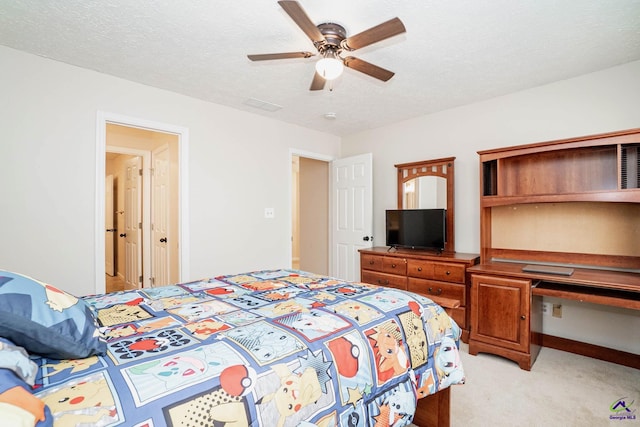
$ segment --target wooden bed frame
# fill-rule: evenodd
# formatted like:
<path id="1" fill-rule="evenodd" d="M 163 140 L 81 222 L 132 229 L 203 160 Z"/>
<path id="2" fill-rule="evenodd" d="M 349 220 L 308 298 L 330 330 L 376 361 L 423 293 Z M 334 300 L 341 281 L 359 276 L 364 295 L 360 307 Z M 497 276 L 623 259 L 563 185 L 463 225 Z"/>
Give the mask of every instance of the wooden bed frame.
<path id="1" fill-rule="evenodd" d="M 413 424 L 419 427 L 429 427 L 433 426 L 442 427 L 450 427 L 450 391 L 451 387 L 450 387 L 418 400 L 417 405 L 416 412 L 414 416 Z M 449 316 L 452 316 L 452 309 L 456 308 L 460 306 L 460 301 L 458 300 L 443 297 L 429 296 L 432 300 L 443 307 Z"/>
<path id="2" fill-rule="evenodd" d="M 449 387 L 436 393 L 425 397 L 417 401 L 417 406 L 413 421 L 413 424 L 419 427 L 448 427 L 450 424 L 450 393 L 451 387 Z"/>

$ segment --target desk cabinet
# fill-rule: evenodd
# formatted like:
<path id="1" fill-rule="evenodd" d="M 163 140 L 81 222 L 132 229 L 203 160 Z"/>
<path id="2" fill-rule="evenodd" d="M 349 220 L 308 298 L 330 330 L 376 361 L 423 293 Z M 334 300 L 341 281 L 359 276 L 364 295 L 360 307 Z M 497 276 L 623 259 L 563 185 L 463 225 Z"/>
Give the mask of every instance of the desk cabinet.
<path id="1" fill-rule="evenodd" d="M 361 282 L 411 291 L 425 296 L 432 299 L 437 303 L 443 306 L 463 331 L 463 342 L 468 340 L 468 322 L 469 310 L 468 294 L 469 276 L 466 269 L 478 263 L 479 255 L 475 254 L 448 253 L 438 254 L 433 252 L 414 250 L 400 250 L 391 251 L 385 246 L 360 250 Z M 447 302 L 457 302 L 451 305 Z"/>
<path id="2" fill-rule="evenodd" d="M 539 347 L 531 343 L 530 337 L 532 332 L 541 330 L 541 318 L 538 314 L 541 310 L 532 310 L 531 280 L 499 277 L 472 274 L 471 295 L 471 327 L 469 343 L 469 353 L 473 355 L 487 351 L 516 361 L 522 369 L 530 370 L 537 355 Z"/>

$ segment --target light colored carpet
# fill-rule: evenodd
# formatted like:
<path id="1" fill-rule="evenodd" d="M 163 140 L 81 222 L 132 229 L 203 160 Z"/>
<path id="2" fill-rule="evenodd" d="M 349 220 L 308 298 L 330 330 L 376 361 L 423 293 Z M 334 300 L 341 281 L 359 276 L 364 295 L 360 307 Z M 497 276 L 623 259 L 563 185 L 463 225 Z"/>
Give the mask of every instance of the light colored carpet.
<path id="1" fill-rule="evenodd" d="M 516 363 L 497 356 L 481 353 L 477 356 L 469 355 L 467 345 L 461 342 L 461 357 L 467 378 L 466 385 L 453 386 L 451 396 L 451 426 L 603 426 L 640 427 L 640 370 L 543 347 L 531 371 L 521 370 Z M 622 397 L 635 416 L 635 420 L 609 419 L 614 414 L 609 408 Z"/>

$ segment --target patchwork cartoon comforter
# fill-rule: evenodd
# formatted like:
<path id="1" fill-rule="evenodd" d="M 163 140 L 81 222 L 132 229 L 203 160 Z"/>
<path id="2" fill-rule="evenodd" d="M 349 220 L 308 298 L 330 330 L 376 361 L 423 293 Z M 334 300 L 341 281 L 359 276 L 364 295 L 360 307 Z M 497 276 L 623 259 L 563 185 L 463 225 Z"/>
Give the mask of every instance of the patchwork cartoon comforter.
<path id="1" fill-rule="evenodd" d="M 179 426 L 405 426 L 412 421 L 417 399 L 465 380 L 458 352 L 459 328 L 438 305 L 425 297 L 394 289 L 344 281 L 295 270 L 271 270 L 224 276 L 171 286 L 85 297 L 108 337 L 107 355 L 71 360 L 33 358 L 39 368 L 35 394 L 51 411 L 57 426 Z"/>

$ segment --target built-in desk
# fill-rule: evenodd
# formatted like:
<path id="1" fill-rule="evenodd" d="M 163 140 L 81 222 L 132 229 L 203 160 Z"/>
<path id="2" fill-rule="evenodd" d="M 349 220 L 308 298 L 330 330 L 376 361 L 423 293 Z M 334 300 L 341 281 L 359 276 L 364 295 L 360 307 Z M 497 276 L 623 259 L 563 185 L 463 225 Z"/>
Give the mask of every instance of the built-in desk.
<path id="1" fill-rule="evenodd" d="M 476 265 L 467 271 L 474 273 L 482 273 L 519 278 L 531 279 L 534 283 L 532 291 L 533 295 L 539 295 L 554 296 L 569 299 L 640 310 L 640 273 L 607 270 L 587 268 L 576 268 L 572 267 L 573 273 L 567 276 L 562 275 L 524 272 L 525 263 L 505 262 L 496 261 Z"/>
<path id="2" fill-rule="evenodd" d="M 471 275 L 469 353 L 488 352 L 516 360 L 523 369 L 530 369 L 541 345 L 598 358 L 640 369 L 640 355 L 623 352 L 544 334 L 541 307 L 543 297 L 555 297 L 640 311 L 640 226 L 640 129 L 625 130 L 479 151 L 480 193 L 480 263 L 468 270 Z M 533 272 L 538 265 L 574 268 L 570 276 Z"/>
<path id="3" fill-rule="evenodd" d="M 534 362 L 540 346 L 547 346 L 606 360 L 640 369 L 640 356 L 546 335 L 542 329 L 541 309 L 542 297 L 547 296 L 631 309 L 640 310 L 640 273 L 584 268 L 572 268 L 572 275 L 561 275 L 522 271 L 525 263 L 495 261 L 479 264 L 468 269 L 471 274 L 471 310 L 469 352 L 474 355 L 483 352 L 497 354 L 515 361 L 524 369 L 530 369 Z"/>

